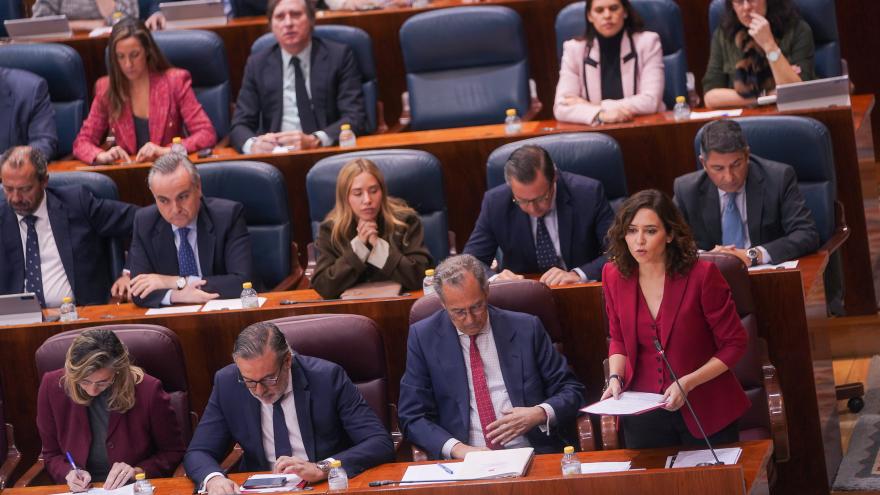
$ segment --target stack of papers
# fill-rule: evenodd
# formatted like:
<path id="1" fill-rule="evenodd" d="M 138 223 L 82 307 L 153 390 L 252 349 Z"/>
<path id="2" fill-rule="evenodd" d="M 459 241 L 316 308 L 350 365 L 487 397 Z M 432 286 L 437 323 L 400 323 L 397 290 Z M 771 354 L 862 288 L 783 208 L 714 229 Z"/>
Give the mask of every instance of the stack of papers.
<path id="1" fill-rule="evenodd" d="M 235 299 L 216 299 L 209 301 L 202 307 L 201 311 L 203 312 L 223 310 L 238 310 L 243 309 L 240 297 Z M 258 297 L 259 307 L 261 307 L 268 300 L 264 297 Z"/>
<path id="2" fill-rule="evenodd" d="M 757 271 L 779 269 L 793 269 L 797 268 L 798 264 L 798 260 L 793 260 L 777 264 L 763 264 L 754 266 L 748 268 L 748 271 Z"/>
<path id="3" fill-rule="evenodd" d="M 665 404 L 663 395 L 659 394 L 627 391 L 620 393 L 618 400 L 611 397 L 583 408 L 581 411 L 592 414 L 601 415 L 634 415 L 660 408 Z"/>
<path id="4" fill-rule="evenodd" d="M 404 475 L 401 481 L 413 483 L 448 482 L 460 480 L 456 474 L 457 470 L 462 466 L 463 462 L 448 462 L 440 464 L 441 463 L 408 466 Z"/>
<path id="5" fill-rule="evenodd" d="M 706 463 L 714 465 L 715 459 L 710 450 L 706 449 L 705 450 L 689 451 L 680 452 L 674 456 L 667 457 L 666 467 L 679 468 L 696 467 L 700 464 Z M 723 448 L 721 449 L 714 449 L 718 459 L 726 465 L 733 465 L 737 463 L 742 453 L 742 448 Z"/>
<path id="6" fill-rule="evenodd" d="M 523 448 L 502 450 L 480 451 L 468 452 L 456 473 L 460 479 L 488 479 L 518 477 L 524 475 L 534 455 L 534 448 Z"/>
<path id="7" fill-rule="evenodd" d="M 61 494 L 56 495 L 82 495 L 83 493 L 87 493 L 89 495 L 133 495 L 133 490 L 134 484 L 132 483 L 118 488 L 113 490 L 106 490 L 102 488 L 91 488 L 86 492 L 82 492 L 75 494 L 68 492 Z"/>
<path id="8" fill-rule="evenodd" d="M 257 479 L 261 479 L 283 477 L 287 478 L 284 486 L 278 487 L 254 489 L 241 489 L 240 492 L 244 494 L 254 494 L 277 493 L 287 493 L 298 490 L 297 486 L 302 480 L 298 475 L 292 474 L 285 474 L 272 473 L 268 474 L 259 474 L 251 475 L 247 480 Z"/>
<path id="9" fill-rule="evenodd" d="M 631 468 L 631 461 L 624 461 L 620 462 L 601 462 L 581 463 L 581 474 L 588 474 L 612 472 L 626 471 Z"/>

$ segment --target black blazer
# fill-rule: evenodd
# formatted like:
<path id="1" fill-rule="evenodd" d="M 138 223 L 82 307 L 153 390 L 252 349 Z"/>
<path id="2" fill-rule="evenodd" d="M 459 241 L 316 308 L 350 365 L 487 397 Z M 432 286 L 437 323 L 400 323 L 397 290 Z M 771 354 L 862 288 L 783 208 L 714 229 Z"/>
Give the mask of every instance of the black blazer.
<path id="1" fill-rule="evenodd" d="M 130 237 L 137 207 L 123 202 L 96 198 L 82 186 L 48 187 L 46 191 L 49 220 L 63 266 L 77 305 L 89 305 L 104 304 L 108 302 L 113 279 L 109 265 L 110 256 L 107 250 L 107 239 L 113 237 Z M 2 248 L 2 260 L 0 264 L 0 293 L 7 294 L 23 292 L 25 262 L 17 215 L 5 200 L 0 205 L 0 244 Z"/>
<path id="2" fill-rule="evenodd" d="M 202 198 L 197 223 L 198 260 L 203 278 L 207 283 L 201 288 L 208 293 L 219 293 L 221 298 L 239 298 L 243 282 L 252 280 L 253 275 L 251 242 L 244 218 L 243 207 L 240 203 L 218 198 Z M 128 259 L 132 278 L 140 274 L 153 273 L 168 275 L 179 275 L 178 257 L 171 225 L 163 219 L 155 205 L 140 209 L 135 217 L 132 243 Z M 133 297 L 133 301 L 139 306 L 159 307 L 165 290 L 156 290 L 145 298 Z"/>
<path id="3" fill-rule="evenodd" d="M 366 116 L 362 91 L 362 78 L 352 51 L 347 45 L 313 37 L 310 60 L 311 66 L 309 80 L 311 91 L 311 99 L 319 129 L 325 131 L 334 142 L 338 140 L 341 125 L 348 122 L 356 135 L 364 134 L 366 126 Z M 249 138 L 271 132 L 278 132 L 281 128 L 283 104 L 282 99 L 282 63 L 281 48 L 275 42 L 271 47 L 251 54 L 247 61 L 241 89 L 238 96 L 230 134 L 231 143 L 239 152 Z"/>
<path id="4" fill-rule="evenodd" d="M 0 113 L 3 117 L 0 121 L 0 153 L 11 147 L 21 145 L 29 145 L 43 152 L 48 159 L 52 159 L 57 149 L 57 136 L 54 118 L 55 113 L 49 97 L 47 82 L 42 78 L 27 71 L 4 68 L 0 68 Z"/>
<path id="5" fill-rule="evenodd" d="M 796 174 L 791 166 L 759 157 L 751 153 L 749 160 L 749 168 L 746 184 L 746 203 L 749 235 L 752 246 L 763 246 L 770 255 L 774 263 L 779 263 L 806 255 L 818 249 L 820 240 L 816 225 L 798 188 Z M 721 216 L 718 189 L 703 169 L 677 178 L 674 183 L 674 200 L 692 229 L 698 249 L 709 250 L 722 243 Z"/>
<path id="6" fill-rule="evenodd" d="M 556 202 L 561 254 L 568 269 L 580 268 L 590 279 L 599 279 L 606 259 L 603 254 L 606 234 L 613 220 L 613 214 L 600 182 L 586 177 L 560 171 L 557 178 Z M 538 268 L 535 247 L 529 216 L 514 203 L 510 186 L 503 184 L 490 190 L 485 193 L 476 225 L 463 251 L 476 257 L 486 265 L 490 265 L 499 247 L 502 252 L 501 268 L 521 274 L 538 273 Z"/>

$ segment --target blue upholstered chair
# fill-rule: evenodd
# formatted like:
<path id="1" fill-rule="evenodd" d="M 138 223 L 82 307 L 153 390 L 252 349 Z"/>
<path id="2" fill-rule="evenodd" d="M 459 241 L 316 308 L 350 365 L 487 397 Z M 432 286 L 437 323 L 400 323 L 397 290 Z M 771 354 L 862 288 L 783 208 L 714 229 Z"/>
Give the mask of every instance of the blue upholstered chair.
<path id="1" fill-rule="evenodd" d="M 297 257 L 297 245 L 292 239 L 286 183 L 281 172 L 273 166 L 262 162 L 246 161 L 230 161 L 203 164 L 198 167 L 202 184 L 202 191 L 205 196 L 223 198 L 239 202 L 244 205 L 245 220 L 251 237 L 254 271 L 258 280 L 253 281 L 256 290 L 289 290 L 297 287 L 303 279 L 303 273 Z"/>
<path id="2" fill-rule="evenodd" d="M 399 33 L 405 68 L 410 110 L 410 129 L 418 130 L 503 123 L 507 109 L 514 108 L 520 116 L 529 117 L 535 111 L 530 109 L 529 74 L 526 42 L 521 18 L 513 9 L 500 6 L 468 6 L 427 11 L 413 16 L 404 22 Z"/>
<path id="3" fill-rule="evenodd" d="M 346 44 L 352 49 L 362 77 L 362 87 L 369 132 L 384 132 L 387 128 L 383 117 L 382 102 L 378 100 L 378 82 L 373 53 L 372 40 L 367 32 L 357 27 L 325 24 L 315 26 L 313 35 L 320 38 Z M 274 34 L 270 32 L 259 37 L 251 46 L 251 53 L 264 49 L 276 43 Z"/>
<path id="4" fill-rule="evenodd" d="M 21 2 L 17 0 L 8 0 L 0 3 L 0 37 L 6 37 L 8 34 L 5 28 L 3 21 L 17 19 L 21 17 Z M 2 447 L 1 443 L 0 447 Z"/>
<path id="5" fill-rule="evenodd" d="M 553 134 L 509 143 L 494 150 L 490 155 L 487 162 L 487 187 L 491 188 L 504 183 L 504 166 L 512 152 L 525 145 L 536 145 L 546 149 L 559 170 L 592 178 L 602 183 L 607 199 L 615 211 L 628 195 L 623 159 L 619 144 L 611 137 L 600 132 Z"/>
<path id="6" fill-rule="evenodd" d="M 812 29 L 815 48 L 815 68 L 817 77 L 824 78 L 838 76 L 845 73 L 844 64 L 841 58 L 841 49 L 837 28 L 835 0 L 793 0 L 800 14 Z M 709 9 L 709 21 L 710 39 L 715 30 L 720 23 L 724 9 L 724 0 L 712 0 Z"/>
<path id="7" fill-rule="evenodd" d="M 62 157 L 71 153 L 73 142 L 79 131 L 88 109 L 88 91 L 83 63 L 78 53 L 68 45 L 49 43 L 34 43 L 32 44 L 11 44 L 0 46 L 0 66 L 27 70 L 44 78 L 48 82 L 49 95 L 55 111 L 55 118 L 58 140 L 57 156 Z"/>
<path id="8" fill-rule="evenodd" d="M 663 99 L 666 106 L 670 109 L 674 107 L 676 96 L 688 94 L 686 83 L 687 63 L 683 32 L 684 32 L 682 16 L 678 4 L 672 0 L 632 0 L 631 4 L 644 21 L 646 30 L 656 32 L 660 36 L 662 47 L 665 77 L 665 82 Z M 557 16 L 555 25 L 557 56 L 561 58 L 564 42 L 585 33 L 585 1 L 568 4 Z"/>
<path id="9" fill-rule="evenodd" d="M 427 152 L 416 150 L 391 149 L 339 154 L 319 160 L 307 174 L 306 183 L 313 237 L 316 238 L 319 226 L 327 214 L 335 206 L 335 191 L 337 175 L 345 163 L 357 158 L 369 159 L 375 163 L 384 175 L 389 195 L 402 199 L 419 214 L 423 226 L 425 244 L 437 264 L 450 254 L 450 247 L 455 245 L 450 242 L 447 224 L 447 210 L 444 191 L 441 165 L 437 158 Z"/>

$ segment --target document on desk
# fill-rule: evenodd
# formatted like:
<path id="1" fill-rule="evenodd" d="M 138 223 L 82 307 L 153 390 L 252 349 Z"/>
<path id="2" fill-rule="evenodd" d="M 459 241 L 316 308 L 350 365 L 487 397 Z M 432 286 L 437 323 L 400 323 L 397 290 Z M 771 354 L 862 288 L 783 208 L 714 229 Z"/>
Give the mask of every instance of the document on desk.
<path id="1" fill-rule="evenodd" d="M 173 314 L 192 313 L 197 312 L 203 307 L 200 305 L 188 305 L 184 306 L 170 306 L 159 308 L 152 308 L 147 310 L 146 314 L 147 316 L 156 315 L 168 315 Z"/>
<path id="2" fill-rule="evenodd" d="M 467 453 L 464 460 L 456 471 L 456 478 L 463 480 L 488 479 L 516 477 L 523 476 L 528 468 L 534 455 L 534 448 L 525 448 L 485 451 L 476 451 Z"/>
<path id="3" fill-rule="evenodd" d="M 83 493 L 87 493 L 89 495 L 133 495 L 133 491 L 134 483 L 112 490 L 106 490 L 102 488 L 90 488 L 87 492 L 83 492 L 75 494 L 73 494 L 70 492 L 66 492 L 58 495 L 83 495 Z"/>
<path id="4" fill-rule="evenodd" d="M 238 310 L 243 309 L 242 304 L 240 299 L 216 299 L 208 301 L 202 308 L 201 311 L 203 312 L 225 310 Z M 260 308 L 266 302 L 267 298 L 263 297 L 258 297 L 258 303 Z"/>
<path id="5" fill-rule="evenodd" d="M 710 450 L 704 449 L 705 450 L 687 451 L 678 452 L 675 456 L 670 456 L 667 460 L 666 467 L 679 468 L 696 467 L 702 463 L 714 464 L 715 459 Z M 742 448 L 721 448 L 715 450 L 718 459 L 726 465 L 733 465 L 737 463 L 742 453 Z"/>
<path id="6" fill-rule="evenodd" d="M 619 399 L 609 398 L 593 404 L 581 409 L 581 411 L 592 414 L 601 415 L 635 415 L 650 411 L 661 407 L 665 404 L 663 400 L 663 395 L 659 394 L 627 391 L 620 393 Z"/>
<path id="7" fill-rule="evenodd" d="M 292 491 L 298 491 L 302 488 L 298 487 L 302 480 L 297 474 L 287 474 L 270 473 L 266 474 L 257 474 L 251 475 L 247 481 L 281 477 L 286 477 L 285 485 L 280 487 L 260 488 L 247 489 L 241 488 L 240 492 L 244 494 L 256 494 L 279 493 L 288 493 Z"/>
<path id="8" fill-rule="evenodd" d="M 762 264 L 747 268 L 749 272 L 768 270 L 785 269 L 793 269 L 797 268 L 798 264 L 798 260 L 794 260 L 776 264 Z"/>
<path id="9" fill-rule="evenodd" d="M 737 109 L 707 111 L 690 111 L 690 120 L 697 120 L 714 118 L 721 117 L 739 117 L 743 111 L 742 107 Z"/>
<path id="10" fill-rule="evenodd" d="M 629 470 L 631 467 L 631 461 L 623 461 L 619 462 L 599 462 L 581 463 L 581 474 L 588 474 L 601 473 L 625 471 Z"/>
<path id="11" fill-rule="evenodd" d="M 447 482 L 460 481 L 456 471 L 462 466 L 463 462 L 445 462 L 442 463 L 415 465 L 408 466 L 401 480 L 413 484 L 439 482 Z"/>

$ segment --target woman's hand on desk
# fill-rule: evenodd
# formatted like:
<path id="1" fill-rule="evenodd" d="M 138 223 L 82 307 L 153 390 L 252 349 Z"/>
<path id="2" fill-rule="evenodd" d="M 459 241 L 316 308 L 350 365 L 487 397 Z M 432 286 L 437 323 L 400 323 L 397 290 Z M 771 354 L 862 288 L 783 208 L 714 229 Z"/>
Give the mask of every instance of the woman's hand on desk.
<path id="1" fill-rule="evenodd" d="M 633 113 L 625 107 L 619 106 L 614 108 L 604 109 L 598 113 L 599 118 L 602 123 L 617 123 L 633 120 Z"/>
<path id="2" fill-rule="evenodd" d="M 170 147 L 163 147 L 151 142 L 148 142 L 142 146 L 138 152 L 136 158 L 136 162 L 148 162 L 153 161 L 170 152 Z"/>
<path id="3" fill-rule="evenodd" d="M 130 163 L 131 159 L 127 152 L 119 146 L 114 146 L 106 151 L 98 153 L 94 161 L 95 164 L 111 164 L 118 161 L 125 163 Z"/>
<path id="4" fill-rule="evenodd" d="M 126 484 L 130 479 L 134 477 L 136 470 L 131 466 L 122 462 L 114 462 L 109 471 L 102 489 L 109 490 L 113 490 Z"/>
<path id="5" fill-rule="evenodd" d="M 84 470 L 79 469 L 75 470 L 70 470 L 65 478 L 68 486 L 73 493 L 84 492 L 88 490 L 91 479 L 91 474 Z"/>

